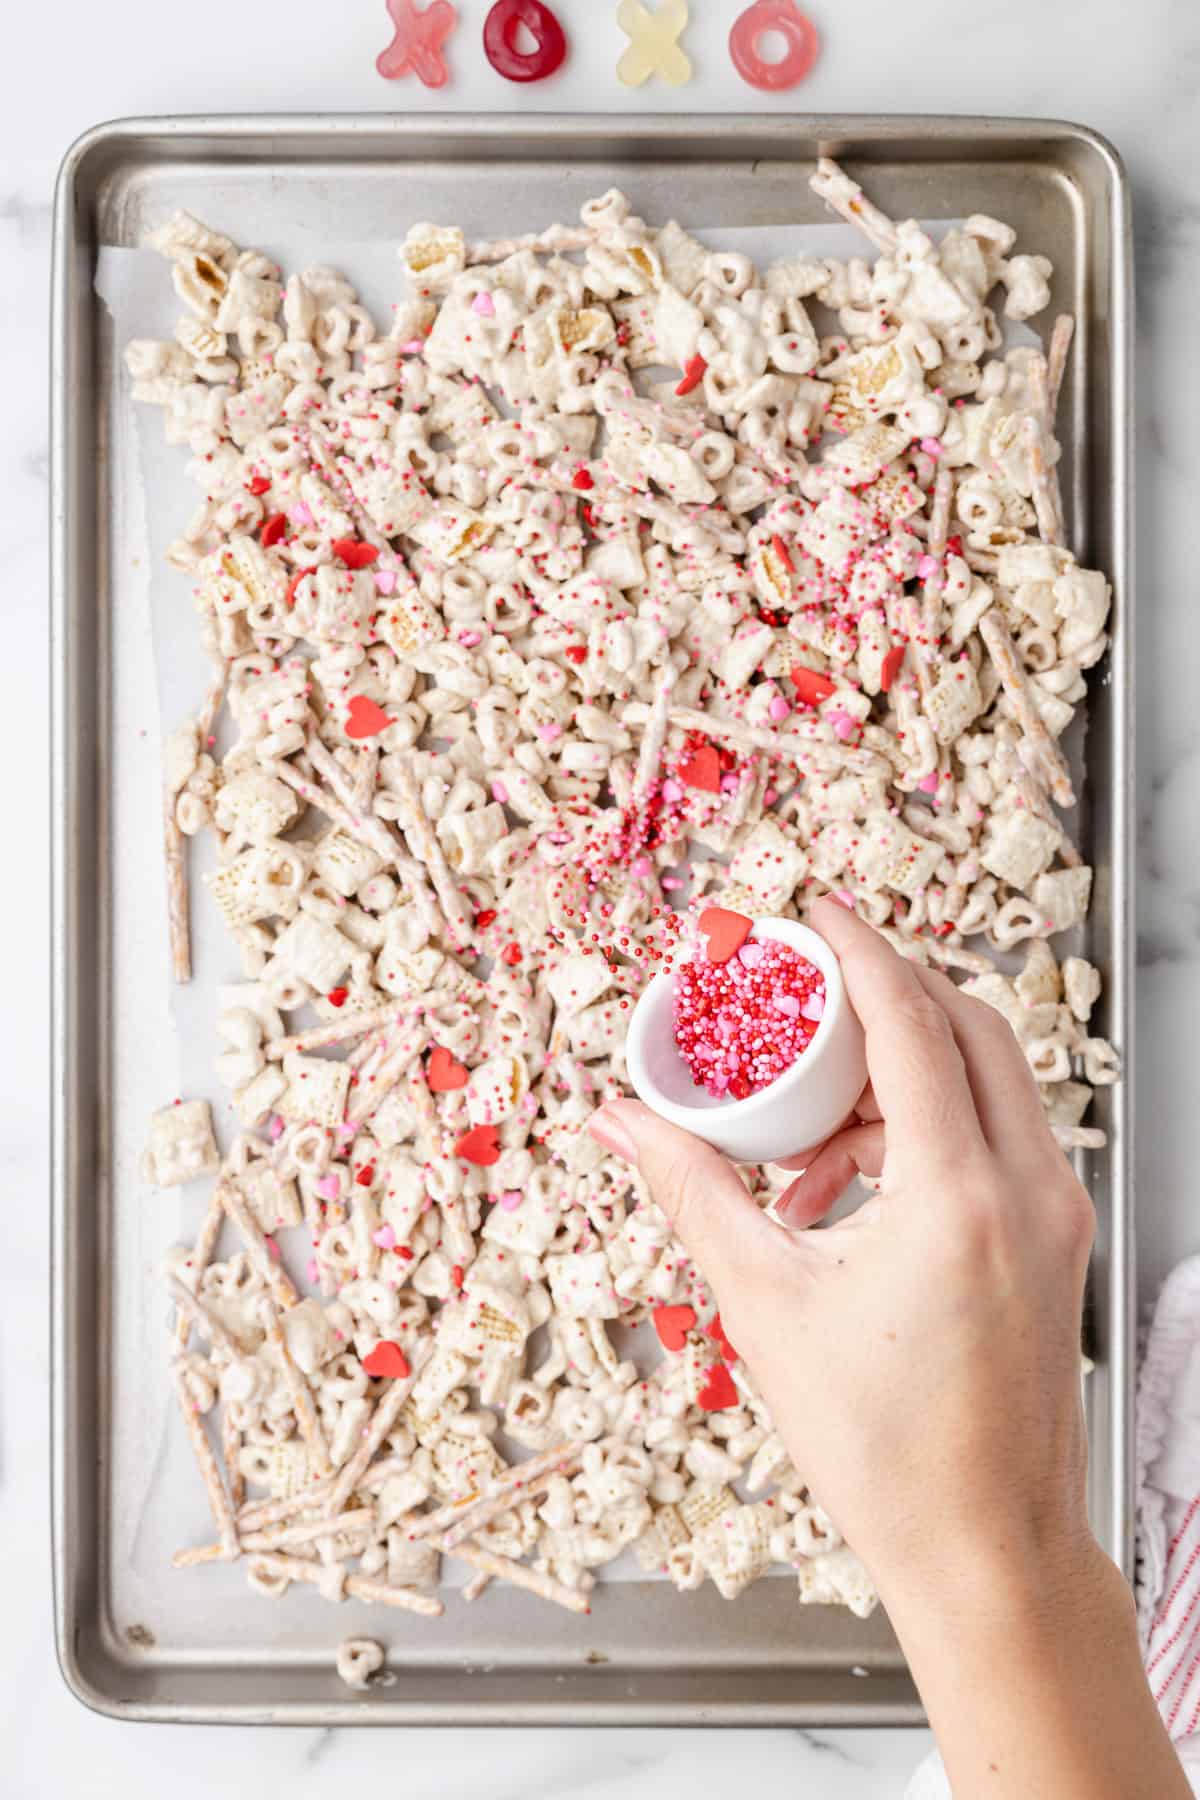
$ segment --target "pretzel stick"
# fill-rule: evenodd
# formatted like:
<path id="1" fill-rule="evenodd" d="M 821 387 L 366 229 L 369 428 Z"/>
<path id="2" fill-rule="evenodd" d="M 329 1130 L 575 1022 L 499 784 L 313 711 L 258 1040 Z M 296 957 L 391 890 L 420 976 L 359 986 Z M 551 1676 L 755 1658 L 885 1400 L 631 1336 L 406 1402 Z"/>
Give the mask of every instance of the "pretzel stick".
<path id="1" fill-rule="evenodd" d="M 667 667 L 661 678 L 644 729 L 637 767 L 630 795 L 630 804 L 639 811 L 649 799 L 652 787 L 657 774 L 670 722 L 670 701 L 676 678 L 674 667 Z"/>
<path id="2" fill-rule="evenodd" d="M 404 835 L 412 852 L 428 872 L 443 913 L 452 945 L 459 946 L 469 944 L 474 935 L 473 920 L 464 905 L 443 850 L 425 811 L 417 785 L 409 768 L 401 764 L 393 780 L 393 786 L 405 806 Z"/>
<path id="3" fill-rule="evenodd" d="M 1060 830 L 1062 826 L 1041 783 L 1021 762 L 1010 738 L 998 733 L 996 757 L 1003 777 L 1013 788 L 1022 804 L 1032 813 Z M 1068 867 L 1082 867 L 1082 857 L 1073 842 L 1064 833 L 1057 853 Z"/>
<path id="4" fill-rule="evenodd" d="M 1026 416 L 1022 429 L 1029 457 L 1034 506 L 1040 535 L 1045 543 L 1055 546 L 1061 545 L 1063 533 L 1046 458 L 1045 432 L 1038 418 L 1031 414 Z"/>
<path id="5" fill-rule="evenodd" d="M 1075 329 L 1074 316 L 1063 314 L 1056 319 L 1052 332 L 1047 358 L 1047 387 L 1049 407 L 1049 426 L 1052 430 L 1056 417 L 1070 349 Z"/>
<path id="6" fill-rule="evenodd" d="M 428 1617 L 441 1617 L 444 1611 L 442 1602 L 432 1597 L 356 1575 L 348 1575 L 345 1581 L 345 1594 L 350 1597 L 400 1608 Z M 253 1563 L 268 1573 L 295 1581 L 319 1585 L 328 1565 L 279 1553 L 259 1552 L 254 1555 Z"/>
<path id="7" fill-rule="evenodd" d="M 188 1261 L 198 1281 L 211 1262 L 226 1214 L 220 1198 L 219 1183 L 210 1196 L 209 1205 L 199 1234 Z M 190 1335 L 191 1321 L 189 1317 L 181 1315 L 177 1320 L 175 1338 L 176 1353 L 181 1353 L 186 1349 Z"/>
<path id="8" fill-rule="evenodd" d="M 827 206 L 848 222 L 858 227 L 880 251 L 890 254 L 897 248 L 899 240 L 896 224 L 868 199 L 861 189 L 832 159 L 820 157 L 815 171 L 808 184 L 825 202 Z"/>
<path id="9" fill-rule="evenodd" d="M 544 1475 L 553 1474 L 566 1465 L 577 1460 L 586 1440 L 579 1439 L 569 1441 L 509 1469 L 489 1483 L 485 1493 L 471 1495 L 445 1505 L 433 1513 L 419 1517 L 407 1535 L 414 1541 L 449 1528 L 448 1536 L 458 1538 L 458 1525 L 467 1523 L 474 1513 L 497 1498 L 503 1499 Z"/>
<path id="10" fill-rule="evenodd" d="M 530 1481 L 527 1486 L 496 1495 L 476 1505 L 441 1537 L 447 1551 L 452 1551 L 459 1543 L 476 1536 L 495 1519 L 509 1513 L 527 1500 L 543 1496 L 557 1473 L 553 1471 Z M 562 1472 L 574 1472 L 578 1463 L 569 1463 Z"/>
<path id="11" fill-rule="evenodd" d="M 179 984 L 190 983 L 192 972 L 189 915 L 189 888 L 184 835 L 176 822 L 175 811 L 178 795 L 165 788 L 163 806 L 164 853 L 166 874 L 169 936 L 174 980 Z"/>
<path id="12" fill-rule="evenodd" d="M 360 750 L 353 780 L 354 811 L 369 813 L 372 807 L 375 788 L 378 777 L 379 751 L 368 746 Z"/>
<path id="13" fill-rule="evenodd" d="M 236 1512 L 245 1499 L 245 1480 L 238 1460 L 242 1441 L 240 1431 L 235 1423 L 232 1406 L 226 1405 L 222 1408 L 221 1431 L 221 1445 L 231 1503 Z"/>
<path id="14" fill-rule="evenodd" d="M 1075 797 L 1068 767 L 1060 749 L 1051 737 L 1031 695 L 1026 675 L 1007 628 L 997 609 L 993 607 L 982 615 L 978 629 L 995 665 L 1002 684 L 1037 762 L 1045 771 L 1047 785 L 1054 799 L 1065 808 L 1074 805 Z"/>
<path id="15" fill-rule="evenodd" d="M 232 1358 L 240 1358 L 244 1353 L 243 1347 L 210 1308 L 173 1275 L 167 1275 L 167 1287 L 182 1315 L 186 1315 L 188 1324 L 195 1324 L 203 1336 L 207 1337 L 214 1348 L 219 1348 Z"/>
<path id="16" fill-rule="evenodd" d="M 374 1508 L 363 1508 L 329 1521 L 318 1521 L 310 1524 L 278 1528 L 242 1535 L 241 1543 L 242 1551 L 286 1549 L 298 1547 L 335 1536 L 343 1532 L 361 1531 L 373 1526 Z M 172 1557 L 172 1566 L 179 1569 L 198 1566 L 222 1559 L 222 1548 L 218 1543 L 179 1551 Z"/>
<path id="17" fill-rule="evenodd" d="M 467 246 L 466 255 L 469 264 L 500 262 L 523 251 L 530 251 L 536 254 L 548 254 L 585 249 L 597 240 L 597 232 L 591 228 L 556 225 L 541 233 L 506 239 L 481 241 Z"/>
<path id="18" fill-rule="evenodd" d="M 926 552 L 937 560 L 938 568 L 923 582 L 923 603 L 922 620 L 926 652 L 933 653 L 940 633 L 945 576 L 944 565 L 954 489 L 954 474 L 944 462 L 938 465 L 933 491 Z"/>
<path id="19" fill-rule="evenodd" d="M 177 1363 L 172 1366 L 172 1377 L 178 1402 L 221 1541 L 222 1560 L 235 1560 L 240 1553 L 237 1529 L 230 1502 L 222 1482 L 216 1459 L 199 1414 L 189 1395 L 184 1369 Z"/>
<path id="20" fill-rule="evenodd" d="M 468 1603 L 472 1603 L 480 1597 L 492 1583 L 494 1578 L 488 1571 L 479 1571 L 466 1584 L 462 1590 L 462 1598 Z"/>
<path id="21" fill-rule="evenodd" d="M 394 1000 L 387 1005 L 285 1038 L 277 1039 L 265 1046 L 265 1056 L 271 1060 L 279 1060 L 294 1052 L 305 1052 L 342 1043 L 353 1037 L 367 1034 L 396 1023 L 419 1003 L 414 1001 Z"/>
<path id="22" fill-rule="evenodd" d="M 298 1513 L 315 1509 L 324 1503 L 332 1489 L 333 1479 L 327 1479 L 313 1484 L 297 1493 L 284 1498 L 268 1501 L 255 1501 L 242 1508 L 238 1515 L 238 1525 L 243 1530 L 254 1530 L 292 1518 Z"/>
<path id="23" fill-rule="evenodd" d="M 388 1434 L 394 1427 L 414 1388 L 429 1351 L 427 1346 L 423 1356 L 413 1355 L 409 1376 L 393 1380 L 386 1395 L 379 1403 L 356 1451 L 341 1469 L 325 1503 L 325 1517 L 341 1511 Z"/>
<path id="24" fill-rule="evenodd" d="M 231 1182 L 222 1179 L 218 1185 L 226 1212 L 241 1234 L 256 1271 L 269 1289 L 274 1291 L 277 1304 L 286 1309 L 298 1303 L 299 1296 L 287 1273 L 273 1259 L 267 1246 L 265 1235 L 249 1212 L 243 1199 Z"/>
<path id="25" fill-rule="evenodd" d="M 885 759 L 873 753 L 840 743 L 832 744 L 818 738 L 748 726 L 688 708 L 671 708 L 670 723 L 687 731 L 700 730 L 708 737 L 747 750 L 761 750 L 781 761 L 796 761 L 805 756 L 841 772 L 850 771 L 861 774 L 889 774 L 889 766 Z"/>
<path id="26" fill-rule="evenodd" d="M 292 1358 L 276 1308 L 268 1298 L 260 1309 L 260 1316 L 268 1341 L 276 1353 L 288 1391 L 301 1435 L 312 1453 L 314 1469 L 318 1476 L 324 1477 L 332 1473 L 332 1466 L 326 1441 L 308 1384 Z"/>
<path id="27" fill-rule="evenodd" d="M 461 1544 L 450 1550 L 441 1539 L 435 1536 L 426 1540 L 436 1549 L 498 1579 L 506 1581 L 577 1614 L 591 1613 L 590 1603 L 586 1594 L 512 1559 L 484 1549 L 475 1544 Z"/>
<path id="28" fill-rule="evenodd" d="M 388 1049 L 386 1038 L 380 1046 L 380 1061 L 373 1074 L 365 1073 L 371 1066 L 370 1059 L 359 1068 L 357 1085 L 351 1088 L 346 1113 L 347 1123 L 361 1125 L 373 1116 L 383 1100 L 404 1074 L 418 1059 L 429 1036 L 423 1025 L 418 1025 Z"/>

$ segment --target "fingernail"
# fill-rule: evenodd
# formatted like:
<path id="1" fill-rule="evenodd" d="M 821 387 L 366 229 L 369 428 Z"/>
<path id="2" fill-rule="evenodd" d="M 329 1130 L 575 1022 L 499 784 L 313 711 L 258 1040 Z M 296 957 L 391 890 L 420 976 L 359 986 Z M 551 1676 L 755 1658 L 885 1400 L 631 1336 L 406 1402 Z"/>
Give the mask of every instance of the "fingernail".
<path id="1" fill-rule="evenodd" d="M 636 1143 L 624 1124 L 616 1117 L 610 1107 L 603 1107 L 595 1113 L 588 1122 L 587 1128 L 596 1141 L 609 1151 L 636 1166 L 638 1155 Z"/>

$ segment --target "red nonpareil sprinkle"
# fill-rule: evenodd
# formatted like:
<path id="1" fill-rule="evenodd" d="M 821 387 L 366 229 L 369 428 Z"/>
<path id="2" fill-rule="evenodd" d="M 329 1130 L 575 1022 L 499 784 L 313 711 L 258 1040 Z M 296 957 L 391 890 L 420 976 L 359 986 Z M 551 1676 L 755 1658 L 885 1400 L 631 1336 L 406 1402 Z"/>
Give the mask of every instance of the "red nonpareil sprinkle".
<path id="1" fill-rule="evenodd" d="M 454 1265 L 451 1270 L 451 1281 L 456 1290 L 461 1291 L 464 1285 L 465 1278 L 465 1274 L 461 1265 Z"/>
<path id="2" fill-rule="evenodd" d="M 484 908 L 476 916 L 475 923 L 478 929 L 486 929 L 494 923 L 498 915 L 496 910 L 491 908 Z"/>
<path id="3" fill-rule="evenodd" d="M 681 965 L 676 973 L 674 995 L 674 1041 L 695 1082 L 713 1097 L 741 1099 L 772 1084 L 805 1053 L 816 1033 L 825 1007 L 825 981 L 818 968 L 789 947 L 772 939 L 748 939 L 726 962 L 714 962 L 703 956 Z"/>
<path id="4" fill-rule="evenodd" d="M 796 689 L 798 699 L 803 704 L 816 707 L 836 693 L 836 684 L 823 674 L 800 665 L 795 665 L 791 672 L 791 678 Z"/>
<path id="5" fill-rule="evenodd" d="M 260 497 L 269 491 L 272 484 L 270 479 L 264 476 L 256 475 L 245 484 L 247 492 L 256 497 Z"/>
<path id="6" fill-rule="evenodd" d="M 594 487 L 594 481 L 589 471 L 581 467 L 574 475 L 572 483 L 573 488 L 578 491 L 591 491 Z"/>
<path id="7" fill-rule="evenodd" d="M 368 567 L 378 559 L 379 552 L 376 547 L 353 538 L 341 538 L 332 541 L 331 549 L 347 569 L 358 570 Z"/>
<path id="8" fill-rule="evenodd" d="M 288 521 L 285 513 L 281 512 L 270 516 L 264 523 L 260 533 L 260 542 L 263 547 L 270 547 L 284 539 L 286 534 Z"/>
<path id="9" fill-rule="evenodd" d="M 501 953 L 501 960 L 510 967 L 514 967 L 522 961 L 523 953 L 520 945 L 516 943 L 509 943 Z"/>
<path id="10" fill-rule="evenodd" d="M 339 986 L 329 991 L 326 997 L 328 1002 L 336 1008 L 340 1009 L 345 1003 L 349 995 L 349 989 L 345 986 Z"/>
<path id="11" fill-rule="evenodd" d="M 685 366 L 683 376 L 675 390 L 676 396 L 683 397 L 694 391 L 702 382 L 707 371 L 708 365 L 704 357 L 698 354 L 690 359 Z"/>
<path id="12" fill-rule="evenodd" d="M 308 567 L 299 570 L 295 573 L 289 582 L 285 597 L 286 604 L 289 609 L 294 607 L 299 586 L 306 577 L 316 573 L 315 567 Z"/>
<path id="13" fill-rule="evenodd" d="M 905 652 L 905 645 L 895 645 L 886 654 L 881 665 L 880 685 L 882 692 L 889 693 L 904 662 Z"/>
<path id="14" fill-rule="evenodd" d="M 783 564 L 789 573 L 794 573 L 794 564 L 788 548 L 779 534 L 773 534 L 771 541 L 771 546 L 776 556 Z"/>
<path id="15" fill-rule="evenodd" d="M 949 555 L 953 555 L 961 559 L 963 555 L 963 543 L 960 535 L 956 534 L 948 537 L 946 541 L 946 550 Z"/>
<path id="16" fill-rule="evenodd" d="M 457 1156 L 478 1166 L 493 1166 L 499 1159 L 501 1152 L 497 1129 L 494 1125 L 486 1124 L 473 1127 L 458 1139 L 455 1148 Z"/>

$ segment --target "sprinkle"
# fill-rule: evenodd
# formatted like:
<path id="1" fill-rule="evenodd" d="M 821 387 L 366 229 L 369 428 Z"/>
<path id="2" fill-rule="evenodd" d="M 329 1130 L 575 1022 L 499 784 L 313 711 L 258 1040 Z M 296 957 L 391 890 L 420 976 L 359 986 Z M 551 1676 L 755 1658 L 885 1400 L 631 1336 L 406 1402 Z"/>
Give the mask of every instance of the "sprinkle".
<path id="1" fill-rule="evenodd" d="M 318 1179 L 315 1185 L 315 1190 L 319 1197 L 329 1201 L 336 1200 L 340 1191 L 337 1177 L 333 1175 L 327 1175 Z"/>
<path id="2" fill-rule="evenodd" d="M 792 715 L 792 708 L 782 695 L 776 694 L 770 701 L 768 705 L 768 715 L 772 722 L 781 723 Z"/>
<path id="3" fill-rule="evenodd" d="M 523 1203 L 525 1197 L 522 1190 L 510 1189 L 502 1192 L 497 1201 L 502 1211 L 509 1213 L 515 1212 Z"/>
<path id="4" fill-rule="evenodd" d="M 943 446 L 939 439 L 931 437 L 926 437 L 920 440 L 920 448 L 923 453 L 932 458 L 937 459 L 943 455 Z"/>
<path id="5" fill-rule="evenodd" d="M 669 804 L 674 804 L 683 799 L 684 790 L 680 782 L 669 776 L 663 783 L 661 791 L 663 800 Z"/>
<path id="6" fill-rule="evenodd" d="M 714 1097 L 745 1098 L 771 1084 L 803 1055 L 814 1037 L 813 1026 L 824 1011 L 824 978 L 814 965 L 784 943 L 768 939 L 743 943 L 732 956 L 719 964 L 703 956 L 681 965 L 676 974 L 673 1002 L 675 1044 L 695 1083 Z"/>
<path id="7" fill-rule="evenodd" d="M 394 1249 L 396 1245 L 396 1239 L 394 1229 L 389 1225 L 384 1225 L 372 1234 L 372 1242 L 379 1248 L 386 1251 Z"/>
<path id="8" fill-rule="evenodd" d="M 501 781 L 497 780 L 491 784 L 491 794 L 494 801 L 504 805 L 508 802 L 509 794 L 505 785 Z"/>
<path id="9" fill-rule="evenodd" d="M 704 379 L 708 366 L 704 357 L 697 353 L 685 365 L 683 377 L 673 392 L 679 397 L 684 397 L 694 391 Z"/>
<path id="10" fill-rule="evenodd" d="M 562 735 L 563 729 L 561 725 L 556 722 L 550 722 L 537 727 L 537 735 L 542 742 L 550 743 L 555 741 Z"/>
<path id="11" fill-rule="evenodd" d="M 381 569 L 374 571 L 374 581 L 377 592 L 383 595 L 391 595 L 395 590 L 397 583 L 396 571 L 389 569 Z"/>
<path id="12" fill-rule="evenodd" d="M 278 1115 L 272 1115 L 268 1127 L 268 1134 L 272 1142 L 277 1142 L 286 1129 L 286 1124 L 283 1118 Z"/>
<path id="13" fill-rule="evenodd" d="M 491 294 L 486 291 L 482 291 L 476 295 L 471 304 L 473 312 L 478 316 L 492 319 L 496 314 L 496 309 Z"/>
<path id="14" fill-rule="evenodd" d="M 920 559 L 917 566 L 917 575 L 923 581 L 927 580 L 937 574 L 940 568 L 940 559 L 926 552 Z"/>
<path id="15" fill-rule="evenodd" d="M 309 526 L 314 524 L 314 518 L 310 508 L 303 502 L 298 502 L 288 509 L 288 516 L 292 523 L 298 526 Z"/>
<path id="16" fill-rule="evenodd" d="M 937 791 L 939 784 L 939 777 L 936 771 L 923 778 L 919 784 L 920 791 L 931 795 Z"/>

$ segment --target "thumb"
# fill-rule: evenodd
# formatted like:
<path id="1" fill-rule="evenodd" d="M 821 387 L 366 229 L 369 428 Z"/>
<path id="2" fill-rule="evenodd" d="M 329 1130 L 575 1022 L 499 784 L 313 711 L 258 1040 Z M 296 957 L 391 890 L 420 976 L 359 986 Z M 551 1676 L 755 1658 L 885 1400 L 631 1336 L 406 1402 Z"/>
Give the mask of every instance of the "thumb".
<path id="1" fill-rule="evenodd" d="M 718 1150 L 663 1120 L 640 1102 L 622 1099 L 602 1106 L 587 1123 L 590 1133 L 605 1148 L 636 1166 L 677 1235 L 712 1283 L 718 1284 L 726 1271 L 736 1274 L 779 1258 L 782 1231 L 764 1215 L 728 1160 Z"/>

